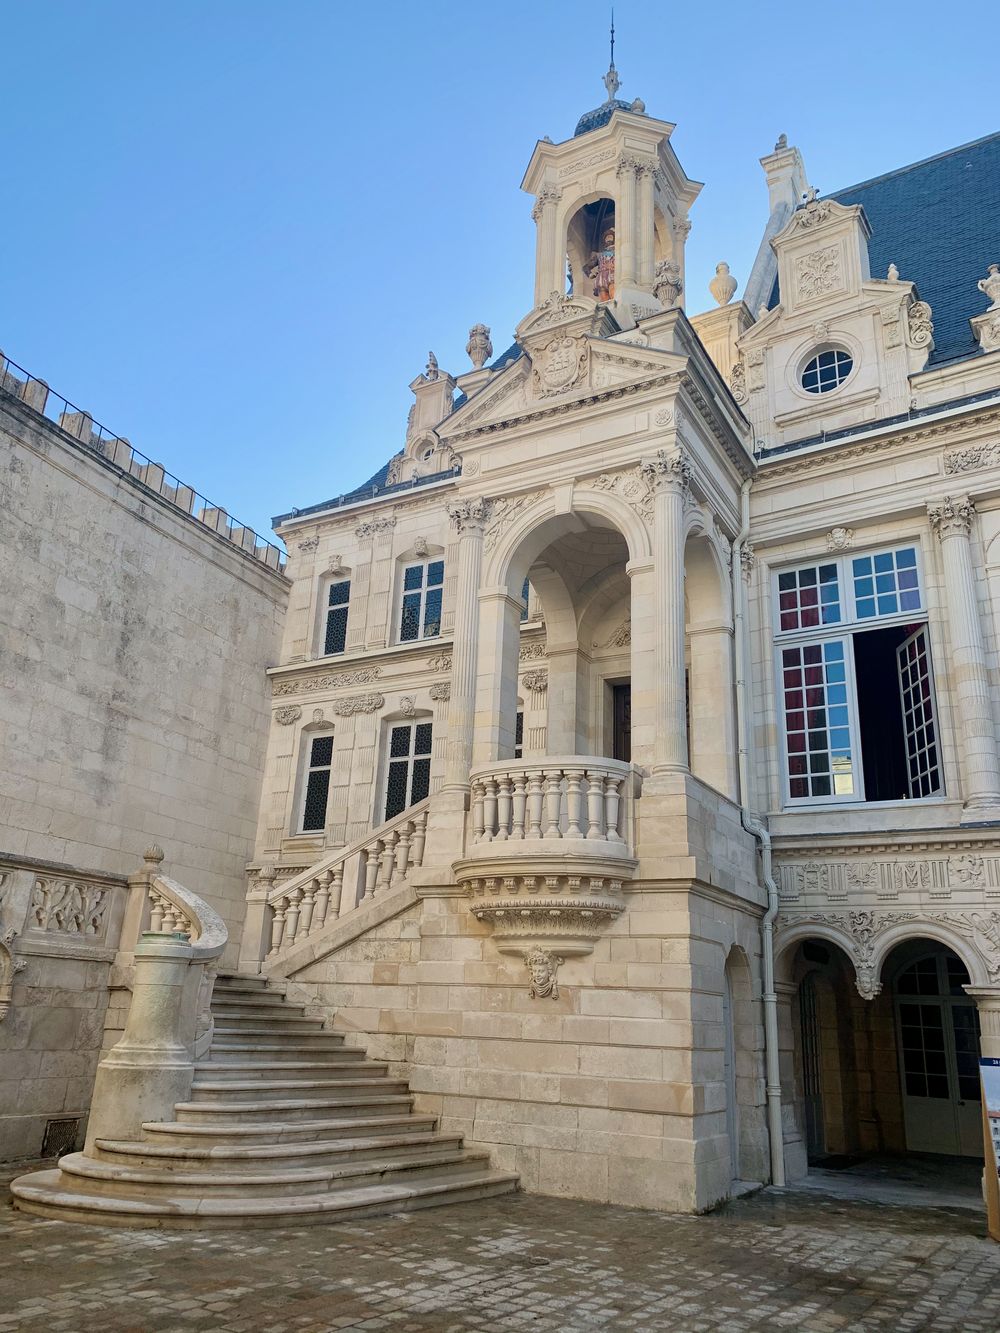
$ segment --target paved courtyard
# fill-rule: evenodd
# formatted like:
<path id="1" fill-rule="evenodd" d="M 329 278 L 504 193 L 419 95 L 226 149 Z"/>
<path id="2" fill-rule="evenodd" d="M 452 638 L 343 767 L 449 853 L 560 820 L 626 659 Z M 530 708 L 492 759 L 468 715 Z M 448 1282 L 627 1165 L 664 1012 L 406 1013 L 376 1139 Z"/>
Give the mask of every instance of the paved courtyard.
<path id="1" fill-rule="evenodd" d="M 143 1333 L 147 1330 L 251 1330 L 255 1333 L 318 1333 L 322 1330 L 385 1330 L 389 1333 L 469 1333 L 610 1330 L 632 1333 L 714 1330 L 952 1330 L 956 1333 L 994 1333 L 1000 1323 L 1000 1247 L 985 1238 L 982 1217 L 973 1210 L 873 1203 L 821 1193 L 810 1191 L 758 1193 L 702 1218 L 682 1217 L 523 1195 L 364 1222 L 267 1232 L 181 1233 L 95 1229 L 33 1219 L 0 1206 L 0 1331 Z"/>

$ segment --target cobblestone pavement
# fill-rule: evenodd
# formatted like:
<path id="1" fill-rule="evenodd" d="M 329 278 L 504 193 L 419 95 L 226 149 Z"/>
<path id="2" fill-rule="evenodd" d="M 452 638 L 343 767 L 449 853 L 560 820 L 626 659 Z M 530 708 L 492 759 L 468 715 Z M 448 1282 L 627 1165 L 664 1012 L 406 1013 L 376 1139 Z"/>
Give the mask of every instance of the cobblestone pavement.
<path id="1" fill-rule="evenodd" d="M 521 1194 L 364 1222 L 263 1232 L 193 1233 L 98 1229 L 32 1219 L 0 1204 L 0 1331 L 144 1333 L 148 1330 L 251 1330 L 255 1333 L 319 1333 L 326 1330 L 386 1330 L 390 1333 L 553 1333 L 792 1329 L 818 1331 L 929 1330 L 993 1333 L 1000 1325 L 1000 1247 L 986 1239 L 981 1216 L 963 1209 L 907 1209 L 796 1192 L 764 1191 L 703 1217 L 681 1217 Z"/>

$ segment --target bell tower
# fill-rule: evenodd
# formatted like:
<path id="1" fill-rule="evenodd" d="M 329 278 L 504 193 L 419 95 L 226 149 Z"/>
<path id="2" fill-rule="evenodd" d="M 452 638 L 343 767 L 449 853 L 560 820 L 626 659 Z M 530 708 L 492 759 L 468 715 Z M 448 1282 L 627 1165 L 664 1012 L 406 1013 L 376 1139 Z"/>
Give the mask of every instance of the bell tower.
<path id="1" fill-rule="evenodd" d="M 687 214 L 702 185 L 687 178 L 669 142 L 674 125 L 648 116 L 641 98 L 628 102 L 616 97 L 621 82 L 614 64 L 612 44 L 612 61 L 604 80 L 607 97 L 603 104 L 579 118 L 573 137 L 556 145 L 547 139 L 537 142 L 521 186 L 535 200 L 532 212 L 536 227 L 535 308 L 555 293 L 591 298 L 609 306 L 621 328 L 632 327 L 638 319 L 683 303 L 685 241 L 690 228 Z"/>

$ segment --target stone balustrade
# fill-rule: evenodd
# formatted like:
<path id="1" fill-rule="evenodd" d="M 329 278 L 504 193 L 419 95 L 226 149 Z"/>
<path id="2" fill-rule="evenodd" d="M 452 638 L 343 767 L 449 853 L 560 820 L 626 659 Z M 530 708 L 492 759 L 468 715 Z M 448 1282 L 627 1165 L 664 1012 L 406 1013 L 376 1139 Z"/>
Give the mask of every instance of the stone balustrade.
<path id="1" fill-rule="evenodd" d="M 477 844 L 529 840 L 576 840 L 625 846 L 628 815 L 626 799 L 631 772 L 629 764 L 609 759 L 583 756 L 553 757 L 496 764 L 474 770 L 471 779 L 472 843 Z"/>
<path id="2" fill-rule="evenodd" d="M 272 889 L 273 871 L 263 868 L 258 878 L 268 885 L 266 903 L 270 920 L 264 922 L 265 937 L 263 955 L 270 958 L 295 946 L 331 922 L 403 883 L 411 871 L 424 863 L 428 801 L 424 801 L 314 866 Z"/>

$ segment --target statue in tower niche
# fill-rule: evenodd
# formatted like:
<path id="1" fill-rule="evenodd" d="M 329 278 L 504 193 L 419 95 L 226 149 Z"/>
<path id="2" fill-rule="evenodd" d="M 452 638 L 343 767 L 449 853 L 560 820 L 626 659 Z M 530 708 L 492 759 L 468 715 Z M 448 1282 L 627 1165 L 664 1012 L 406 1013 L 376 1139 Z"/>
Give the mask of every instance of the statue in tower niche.
<path id="1" fill-rule="evenodd" d="M 585 275 L 593 280 L 595 297 L 600 301 L 609 301 L 614 299 L 615 289 L 615 230 L 611 227 L 605 231 L 599 250 L 593 252 L 584 270 Z"/>

